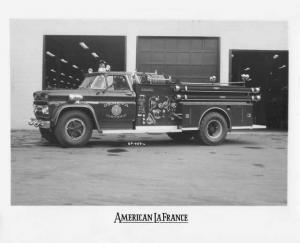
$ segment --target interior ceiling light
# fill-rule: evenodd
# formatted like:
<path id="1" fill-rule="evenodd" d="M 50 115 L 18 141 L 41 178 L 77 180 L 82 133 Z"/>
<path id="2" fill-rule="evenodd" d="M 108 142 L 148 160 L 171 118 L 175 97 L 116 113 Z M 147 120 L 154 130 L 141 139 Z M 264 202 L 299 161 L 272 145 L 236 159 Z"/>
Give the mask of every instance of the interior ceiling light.
<path id="1" fill-rule="evenodd" d="M 99 56 L 94 52 L 90 54 L 96 58 L 99 58 Z"/>
<path id="2" fill-rule="evenodd" d="M 80 42 L 79 45 L 84 49 L 89 49 L 89 48 L 84 42 Z"/>
<path id="3" fill-rule="evenodd" d="M 68 61 L 62 58 L 62 59 L 59 60 L 64 63 L 68 63 Z"/>
<path id="4" fill-rule="evenodd" d="M 50 70 L 50 71 L 55 73 L 57 72 L 53 69 Z"/>
<path id="5" fill-rule="evenodd" d="M 76 65 L 72 65 L 73 68 L 78 69 L 78 66 Z"/>
<path id="6" fill-rule="evenodd" d="M 69 77 L 70 78 L 72 79 L 73 78 L 70 74 Z"/>
<path id="7" fill-rule="evenodd" d="M 60 83 L 64 83 L 64 81 L 62 80 L 60 80 Z"/>
<path id="8" fill-rule="evenodd" d="M 55 54 L 51 53 L 50 51 L 46 51 L 46 54 L 52 57 L 55 57 Z"/>
<path id="9" fill-rule="evenodd" d="M 79 81 L 80 81 L 78 77 L 76 80 Z"/>
<path id="10" fill-rule="evenodd" d="M 283 65 L 278 68 L 278 69 L 282 69 L 286 67 L 286 65 Z"/>
<path id="11" fill-rule="evenodd" d="M 249 71 L 250 69 L 250 67 L 248 67 L 243 70 L 245 71 Z"/>
<path id="12" fill-rule="evenodd" d="M 63 73 L 61 73 L 62 76 L 67 76 Z"/>
<path id="13" fill-rule="evenodd" d="M 280 55 L 276 54 L 273 56 L 273 59 L 277 59 L 279 56 Z"/>

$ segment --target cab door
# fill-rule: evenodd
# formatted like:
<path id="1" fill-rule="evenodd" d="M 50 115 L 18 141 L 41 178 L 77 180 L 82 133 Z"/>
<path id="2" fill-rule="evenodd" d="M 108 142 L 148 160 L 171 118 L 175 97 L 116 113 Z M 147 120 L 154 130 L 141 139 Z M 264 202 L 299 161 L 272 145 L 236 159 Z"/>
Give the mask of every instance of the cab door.
<path id="1" fill-rule="evenodd" d="M 102 93 L 101 91 L 101 95 L 99 107 L 99 112 L 97 112 L 98 120 L 100 124 L 101 129 L 133 129 L 133 125 L 135 120 L 136 110 L 136 106 L 135 95 L 128 77 L 124 74 L 105 74 L 106 82 L 106 87 Z"/>

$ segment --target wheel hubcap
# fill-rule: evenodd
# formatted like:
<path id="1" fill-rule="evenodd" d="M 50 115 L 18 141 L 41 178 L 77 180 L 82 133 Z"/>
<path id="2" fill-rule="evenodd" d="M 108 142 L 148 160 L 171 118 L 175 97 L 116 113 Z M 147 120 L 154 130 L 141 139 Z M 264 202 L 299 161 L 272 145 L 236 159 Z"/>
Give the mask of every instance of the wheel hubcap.
<path id="1" fill-rule="evenodd" d="M 66 124 L 65 129 L 67 136 L 73 140 L 79 140 L 85 134 L 86 128 L 85 124 L 81 119 L 77 118 L 72 118 L 74 119 L 70 119 Z"/>
<path id="2" fill-rule="evenodd" d="M 222 133 L 222 126 L 220 122 L 221 121 L 216 120 L 212 120 L 208 123 L 207 128 L 207 132 L 209 137 L 214 138 L 214 139 L 219 137 Z"/>

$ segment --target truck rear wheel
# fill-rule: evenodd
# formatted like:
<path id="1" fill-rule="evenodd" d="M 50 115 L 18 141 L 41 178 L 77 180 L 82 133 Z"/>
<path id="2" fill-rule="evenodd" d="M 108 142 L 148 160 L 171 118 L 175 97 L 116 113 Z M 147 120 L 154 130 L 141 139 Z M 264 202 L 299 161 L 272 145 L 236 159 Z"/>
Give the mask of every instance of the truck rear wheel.
<path id="1" fill-rule="evenodd" d="M 49 142 L 52 143 L 57 143 L 57 140 L 53 131 L 50 131 L 50 129 L 40 128 L 39 129 L 41 136 Z"/>
<path id="2" fill-rule="evenodd" d="M 91 136 L 92 132 L 92 123 L 88 115 L 81 111 L 76 110 L 72 110 L 66 112 L 60 116 L 55 128 L 55 135 L 59 143 L 64 147 L 80 147 L 85 145 L 89 140 Z"/>
<path id="3" fill-rule="evenodd" d="M 218 145 L 222 143 L 225 139 L 228 131 L 228 127 L 227 122 L 223 115 L 219 113 L 215 112 L 210 112 L 201 120 L 200 125 L 199 131 L 197 132 L 195 136 L 198 141 L 207 145 Z"/>
<path id="4" fill-rule="evenodd" d="M 180 133 L 167 133 L 168 136 L 172 139 L 177 142 L 187 142 L 191 140 L 194 134 L 191 132 L 182 132 Z"/>

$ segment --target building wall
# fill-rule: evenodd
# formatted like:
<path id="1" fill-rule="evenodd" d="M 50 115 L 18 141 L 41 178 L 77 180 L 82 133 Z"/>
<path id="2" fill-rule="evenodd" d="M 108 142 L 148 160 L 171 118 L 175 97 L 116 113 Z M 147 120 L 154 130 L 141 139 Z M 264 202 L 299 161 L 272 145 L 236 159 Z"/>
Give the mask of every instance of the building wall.
<path id="1" fill-rule="evenodd" d="M 134 71 L 136 67 L 136 48 L 137 36 L 187 36 L 220 37 L 220 80 L 224 83 L 228 82 L 229 74 L 229 49 L 236 49 L 259 50 L 288 50 L 288 31 L 286 22 L 228 21 L 167 21 L 105 20 L 11 20 L 10 25 L 10 48 L 11 80 L 11 129 L 24 129 L 29 128 L 27 124 L 28 118 L 33 117 L 32 104 L 32 93 L 42 88 L 43 39 L 43 35 L 122 35 L 126 36 L 126 67 L 127 71 Z"/>

